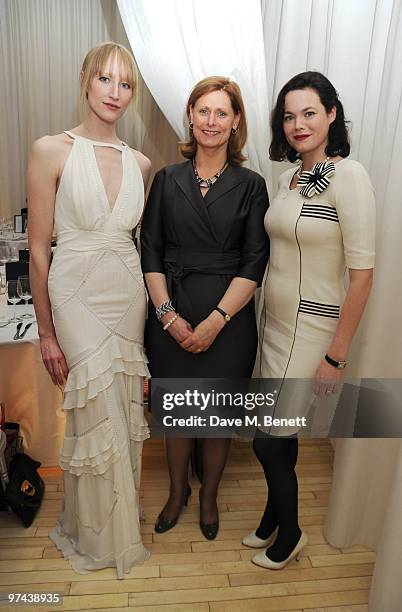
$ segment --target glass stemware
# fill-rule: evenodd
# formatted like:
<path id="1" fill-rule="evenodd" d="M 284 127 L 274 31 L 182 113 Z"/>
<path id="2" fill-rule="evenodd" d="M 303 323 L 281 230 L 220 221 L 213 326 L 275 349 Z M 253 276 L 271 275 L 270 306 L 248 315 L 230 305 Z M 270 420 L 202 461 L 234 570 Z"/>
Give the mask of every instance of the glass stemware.
<path id="1" fill-rule="evenodd" d="M 18 281 L 16 280 L 10 280 L 8 281 L 7 282 L 7 297 L 8 301 L 12 303 L 14 306 L 13 316 L 10 320 L 10 322 L 15 322 L 20 319 L 16 317 L 16 305 L 20 300 L 17 289 Z"/>
<path id="2" fill-rule="evenodd" d="M 14 262 L 18 262 L 19 260 L 19 251 L 18 247 L 14 246 L 9 246 L 9 254 L 10 258 L 9 261 Z"/>
<path id="3" fill-rule="evenodd" d="M 5 299 L 6 289 L 6 277 L 0 272 L 0 327 L 5 327 L 3 326 L 8 325 L 9 321 L 7 314 L 7 300 Z"/>
<path id="4" fill-rule="evenodd" d="M 10 256 L 9 247 L 7 246 L 0 246 L 0 265 L 4 265 L 10 260 Z"/>
<path id="5" fill-rule="evenodd" d="M 25 306 L 26 308 L 28 303 L 32 296 L 30 285 L 30 280 L 28 275 L 23 275 L 18 277 L 17 288 L 17 293 L 20 298 L 24 300 Z M 19 316 L 20 319 L 34 318 L 32 314 L 27 312 Z"/>

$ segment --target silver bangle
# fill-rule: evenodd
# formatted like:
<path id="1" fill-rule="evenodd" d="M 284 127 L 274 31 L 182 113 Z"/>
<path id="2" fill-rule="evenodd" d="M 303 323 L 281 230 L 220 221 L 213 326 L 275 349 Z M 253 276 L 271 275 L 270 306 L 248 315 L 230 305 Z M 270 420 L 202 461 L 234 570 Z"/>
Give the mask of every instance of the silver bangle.
<path id="1" fill-rule="evenodd" d="M 167 313 L 171 311 L 174 311 L 175 309 L 171 300 L 169 298 L 169 300 L 163 303 L 158 307 L 155 308 L 155 312 L 158 320 L 161 320 L 162 316 Z"/>
<path id="2" fill-rule="evenodd" d="M 172 319 L 170 319 L 168 323 L 167 323 L 163 326 L 163 330 L 165 331 L 178 319 L 179 315 L 180 314 L 176 314 Z"/>

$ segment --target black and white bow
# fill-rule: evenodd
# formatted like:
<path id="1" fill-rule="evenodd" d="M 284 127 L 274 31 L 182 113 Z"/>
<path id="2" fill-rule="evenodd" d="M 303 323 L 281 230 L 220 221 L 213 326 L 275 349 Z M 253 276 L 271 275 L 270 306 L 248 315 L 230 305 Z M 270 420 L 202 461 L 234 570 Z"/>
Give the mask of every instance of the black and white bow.
<path id="1" fill-rule="evenodd" d="M 299 193 L 302 195 L 310 198 L 315 194 L 320 194 L 327 188 L 330 182 L 329 179 L 335 172 L 335 164 L 331 161 L 323 161 L 325 162 L 318 163 L 314 165 L 311 171 L 303 171 L 300 175 L 296 186 L 303 186 Z"/>

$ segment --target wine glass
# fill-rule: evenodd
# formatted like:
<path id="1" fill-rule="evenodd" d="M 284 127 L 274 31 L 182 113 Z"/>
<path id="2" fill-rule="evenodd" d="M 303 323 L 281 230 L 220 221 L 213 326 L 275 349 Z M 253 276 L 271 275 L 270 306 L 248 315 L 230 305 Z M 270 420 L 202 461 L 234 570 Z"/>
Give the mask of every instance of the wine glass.
<path id="1" fill-rule="evenodd" d="M 11 280 L 7 281 L 7 297 L 8 301 L 14 304 L 14 309 L 13 316 L 10 320 L 10 322 L 15 322 L 20 319 L 16 317 L 16 305 L 20 300 L 17 289 L 18 281 L 14 279 L 15 280 Z"/>
<path id="2" fill-rule="evenodd" d="M 18 247 L 14 246 L 10 246 L 9 249 L 9 253 L 10 259 L 8 259 L 12 262 L 18 262 L 19 260 L 19 251 Z"/>
<path id="3" fill-rule="evenodd" d="M 4 217 L 3 222 L 3 232 L 4 238 L 12 238 L 13 232 L 13 223 L 12 218 L 13 217 L 9 216 L 8 217 Z"/>
<path id="4" fill-rule="evenodd" d="M 6 277 L 0 272 L 0 327 L 8 325 L 9 321 L 7 314 L 7 301 L 4 302 L 6 291 Z"/>
<path id="5" fill-rule="evenodd" d="M 28 275 L 23 275 L 18 277 L 17 288 L 17 292 L 19 297 L 24 300 L 26 308 L 28 303 L 32 296 L 30 285 L 30 280 Z M 33 318 L 33 314 L 27 312 L 19 316 L 22 319 Z"/>
<path id="6" fill-rule="evenodd" d="M 9 248 L 8 246 L 0 246 L 0 265 L 4 265 L 8 262 L 10 257 Z"/>

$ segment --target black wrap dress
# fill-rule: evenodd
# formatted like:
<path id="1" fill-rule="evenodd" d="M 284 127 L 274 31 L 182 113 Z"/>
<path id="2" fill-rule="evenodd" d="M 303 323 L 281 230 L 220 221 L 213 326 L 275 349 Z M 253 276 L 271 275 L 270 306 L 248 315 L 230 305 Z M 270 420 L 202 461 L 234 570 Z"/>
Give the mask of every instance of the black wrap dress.
<path id="1" fill-rule="evenodd" d="M 155 175 L 142 223 L 141 238 L 142 269 L 144 273 L 158 272 L 166 275 L 169 294 L 179 314 L 194 327 L 208 316 L 221 299 L 234 277 L 243 277 L 261 284 L 269 253 L 269 240 L 264 228 L 264 218 L 268 205 L 268 196 L 264 179 L 258 174 L 246 168 L 229 165 L 203 198 L 196 181 L 191 160 L 162 169 Z M 227 323 L 207 351 L 197 354 L 186 351 L 164 330 L 156 317 L 154 306 L 150 299 L 145 341 L 151 375 L 159 378 L 250 377 L 253 369 L 257 346 L 257 332 L 253 299 Z"/>

